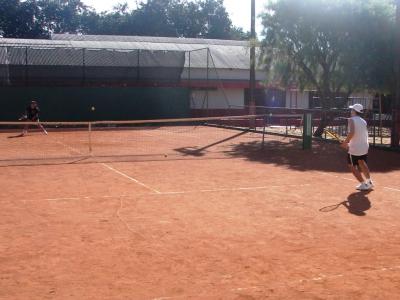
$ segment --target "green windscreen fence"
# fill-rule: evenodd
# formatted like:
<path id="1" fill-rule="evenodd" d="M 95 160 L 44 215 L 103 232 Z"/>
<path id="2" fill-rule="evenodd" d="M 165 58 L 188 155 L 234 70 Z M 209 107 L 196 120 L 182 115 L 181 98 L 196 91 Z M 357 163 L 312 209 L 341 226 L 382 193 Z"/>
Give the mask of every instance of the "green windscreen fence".
<path id="1" fill-rule="evenodd" d="M 188 117 L 190 114 L 190 103 L 189 90 L 185 88 L 173 88 L 127 87 L 123 88 L 95 87 L 0 87 L 0 104 L 2 108 L 0 111 L 0 121 L 14 121 L 21 116 L 30 100 L 34 99 L 38 101 L 41 111 L 40 118 L 44 121 L 83 121 L 106 120 L 123 120 L 171 118 L 177 118 Z"/>
<path id="2" fill-rule="evenodd" d="M 185 63 L 185 51 L 132 49 L 104 49 L 28 46 L 0 46 L 0 86 L 74 86 L 78 85 L 89 86 L 104 84 L 129 85 L 140 83 L 172 83 L 180 81 Z"/>

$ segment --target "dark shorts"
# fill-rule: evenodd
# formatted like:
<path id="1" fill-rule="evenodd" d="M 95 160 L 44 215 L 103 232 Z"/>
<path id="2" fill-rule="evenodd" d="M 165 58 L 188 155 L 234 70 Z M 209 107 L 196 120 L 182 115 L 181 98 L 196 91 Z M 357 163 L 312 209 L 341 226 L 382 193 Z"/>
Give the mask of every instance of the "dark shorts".
<path id="1" fill-rule="evenodd" d="M 28 122 L 39 122 L 39 118 L 26 118 L 25 121 Z"/>
<path id="2" fill-rule="evenodd" d="M 367 154 L 360 156 L 358 156 L 347 154 L 347 160 L 349 165 L 358 166 L 358 162 L 361 160 L 365 161 L 367 164 L 368 156 Z"/>

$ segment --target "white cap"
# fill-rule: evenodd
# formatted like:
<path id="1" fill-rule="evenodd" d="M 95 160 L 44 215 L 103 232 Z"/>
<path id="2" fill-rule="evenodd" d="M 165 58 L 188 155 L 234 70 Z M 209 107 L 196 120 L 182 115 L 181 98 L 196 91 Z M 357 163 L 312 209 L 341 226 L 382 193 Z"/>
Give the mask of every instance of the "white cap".
<path id="1" fill-rule="evenodd" d="M 359 104 L 355 104 L 351 106 L 348 107 L 353 110 L 354 110 L 359 113 L 362 113 L 364 108 L 363 109 L 363 105 Z"/>

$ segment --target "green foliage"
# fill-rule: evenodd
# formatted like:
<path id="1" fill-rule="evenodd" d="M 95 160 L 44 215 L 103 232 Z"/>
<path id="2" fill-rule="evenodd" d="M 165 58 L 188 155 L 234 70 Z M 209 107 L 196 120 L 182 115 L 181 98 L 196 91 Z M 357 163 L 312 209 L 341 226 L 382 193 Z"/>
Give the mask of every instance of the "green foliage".
<path id="1" fill-rule="evenodd" d="M 266 37 L 263 42 L 263 55 L 270 82 L 288 85 L 293 82 L 299 83 L 300 88 L 316 89 L 323 99 L 323 107 L 328 108 L 338 105 L 335 101 L 335 96 L 341 93 L 349 94 L 360 89 L 390 90 L 393 85 L 392 81 L 394 54 L 394 18 L 395 12 L 393 1 L 359 0 L 278 0 L 269 4 L 263 16 L 264 33 Z"/>
<path id="2" fill-rule="evenodd" d="M 156 0 L 140 1 L 135 10 L 130 10 L 127 4 L 118 4 L 112 11 L 98 13 L 93 9 L 84 5 L 81 0 L 25 0 L 0 0 L 0 32 L 5 37 L 36 38 L 45 37 L 52 33 L 72 33 L 122 35 L 168 36 L 173 37 L 197 37 L 227 39 L 244 39 L 248 37 L 248 33 L 243 32 L 241 28 L 234 27 L 223 4 L 223 0 Z"/>

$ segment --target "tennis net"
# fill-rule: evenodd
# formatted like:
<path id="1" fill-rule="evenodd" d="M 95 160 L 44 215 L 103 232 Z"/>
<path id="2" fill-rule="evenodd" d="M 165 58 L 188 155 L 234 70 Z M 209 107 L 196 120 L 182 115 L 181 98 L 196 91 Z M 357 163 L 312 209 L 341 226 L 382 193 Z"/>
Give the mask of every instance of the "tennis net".
<path id="1" fill-rule="evenodd" d="M 217 154 L 227 156 L 237 150 L 240 144 L 247 143 L 260 143 L 266 119 L 264 115 L 177 119 L 146 120 L 142 121 L 107 121 L 85 122 L 40 122 L 49 134 L 44 133 L 37 123 L 22 122 L 0 122 L 0 166 L 14 165 L 58 163 L 93 162 L 107 160 L 112 157 L 113 161 L 129 159 L 145 160 L 162 159 L 174 157 L 184 158 L 209 157 Z M 28 132 L 25 136 L 21 134 L 25 126 L 29 126 Z M 254 124 L 255 119 L 256 128 L 250 128 L 250 124 Z"/>

